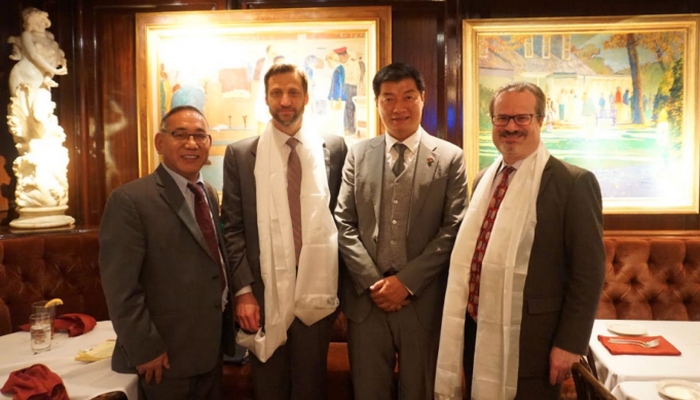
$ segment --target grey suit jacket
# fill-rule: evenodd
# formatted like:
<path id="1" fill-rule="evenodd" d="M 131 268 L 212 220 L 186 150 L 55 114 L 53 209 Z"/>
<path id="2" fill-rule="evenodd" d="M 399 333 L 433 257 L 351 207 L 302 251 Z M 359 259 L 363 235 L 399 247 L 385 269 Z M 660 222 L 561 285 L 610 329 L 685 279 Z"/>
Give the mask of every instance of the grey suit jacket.
<path id="1" fill-rule="evenodd" d="M 216 366 L 221 355 L 222 337 L 227 340 L 225 347 L 233 345 L 232 313 L 229 307 L 222 317 L 222 302 L 218 255 L 211 254 L 194 216 L 176 183 L 163 167 L 159 166 L 154 173 L 121 186 L 112 193 L 106 205 L 99 232 L 100 253 L 99 260 L 102 283 L 111 319 L 117 334 L 117 342 L 112 359 L 112 368 L 118 372 L 135 372 L 135 366 L 145 363 L 167 351 L 171 368 L 164 370 L 164 376 L 172 378 L 189 377 L 211 371 Z M 215 225 L 219 227 L 217 194 L 209 184 L 205 186 Z M 224 327 L 227 333 L 222 335 Z"/>
<path id="2" fill-rule="evenodd" d="M 419 319 L 426 329 L 439 329 L 445 290 L 450 255 L 458 229 L 465 212 L 467 201 L 466 176 L 462 149 L 454 145 L 423 132 L 415 160 L 416 164 L 407 235 L 407 264 L 396 276 L 412 293 L 410 305 L 416 309 Z M 339 244 L 346 268 L 341 275 L 343 310 L 352 321 L 361 322 L 368 316 L 373 303 L 367 289 L 383 277 L 376 264 L 382 189 L 385 160 L 385 137 L 383 135 L 357 144 L 350 149 L 343 171 L 343 181 L 338 199 L 336 218 L 339 225 Z"/>
<path id="3" fill-rule="evenodd" d="M 586 354 L 591 331 L 604 281 L 605 267 L 605 254 L 603 241 L 602 204 L 600 188 L 594 174 L 559 160 L 551 156 L 543 171 L 537 202 L 537 222 L 524 291 L 520 343 L 519 377 L 549 377 L 549 354 L 553 345 L 576 354 Z"/>
<path id="4" fill-rule="evenodd" d="M 255 297 L 260 307 L 261 326 L 264 326 L 264 285 L 261 277 L 260 262 L 260 253 L 257 222 L 256 186 L 254 173 L 259 136 L 232 143 L 227 147 L 224 160 L 224 181 L 222 207 L 222 219 L 224 226 L 227 253 L 233 269 L 231 285 L 234 294 L 246 286 L 251 285 Z M 324 136 L 324 152 L 329 188 L 331 196 L 330 205 L 331 213 L 335 206 L 341 179 L 341 170 L 347 151 L 347 147 L 342 137 L 335 136 Z"/>

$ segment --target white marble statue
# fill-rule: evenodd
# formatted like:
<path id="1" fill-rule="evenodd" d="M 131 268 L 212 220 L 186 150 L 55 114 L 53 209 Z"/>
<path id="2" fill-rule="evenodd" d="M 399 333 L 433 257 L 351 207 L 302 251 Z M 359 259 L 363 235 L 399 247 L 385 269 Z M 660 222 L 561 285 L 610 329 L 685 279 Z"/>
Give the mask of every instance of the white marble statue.
<path id="1" fill-rule="evenodd" d="M 24 228 L 43 228 L 70 225 L 75 219 L 63 214 L 67 208 L 68 192 L 67 171 L 68 153 L 63 144 L 66 136 L 54 113 L 55 104 L 51 99 L 51 88 L 59 85 L 53 80 L 54 75 L 65 75 L 67 71 L 65 55 L 51 33 L 45 30 L 51 25 L 47 13 L 34 8 L 28 8 L 23 11 L 24 31 L 19 37 L 10 37 L 7 42 L 13 45 L 12 59 L 18 61 L 11 70 L 9 80 L 11 98 L 8 110 L 8 126 L 14 137 L 19 155 L 13 164 L 13 170 L 17 179 L 16 200 L 20 217 L 9 224 L 13 227 Z"/>

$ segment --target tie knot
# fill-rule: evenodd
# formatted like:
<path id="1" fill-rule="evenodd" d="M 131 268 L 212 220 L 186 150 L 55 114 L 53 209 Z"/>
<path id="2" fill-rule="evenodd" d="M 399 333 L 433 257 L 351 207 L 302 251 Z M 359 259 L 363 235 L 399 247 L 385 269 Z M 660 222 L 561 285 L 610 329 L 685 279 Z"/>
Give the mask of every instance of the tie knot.
<path id="1" fill-rule="evenodd" d="M 286 143 L 290 148 L 295 149 L 295 148 L 299 143 L 299 142 L 296 138 L 292 137 L 288 139 Z"/>
<path id="2" fill-rule="evenodd" d="M 506 177 L 508 176 L 516 170 L 514 167 L 510 166 L 506 166 L 503 171 L 504 176 Z"/>
<path id="3" fill-rule="evenodd" d="M 407 148 L 405 144 L 398 142 L 393 145 L 393 146 L 401 158 L 403 157 L 404 153 Z"/>
<path id="4" fill-rule="evenodd" d="M 198 183 L 196 184 L 189 182 L 187 184 L 188 189 L 194 193 L 196 199 L 202 196 L 202 191 L 200 186 Z"/>

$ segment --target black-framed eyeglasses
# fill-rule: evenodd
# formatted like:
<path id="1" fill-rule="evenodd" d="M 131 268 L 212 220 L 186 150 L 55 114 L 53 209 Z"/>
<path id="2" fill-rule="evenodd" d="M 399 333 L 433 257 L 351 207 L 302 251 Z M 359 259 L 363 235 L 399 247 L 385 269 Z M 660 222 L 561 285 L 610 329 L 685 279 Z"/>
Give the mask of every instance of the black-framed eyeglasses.
<path id="1" fill-rule="evenodd" d="M 206 144 L 211 137 L 209 134 L 202 132 L 191 133 L 185 130 L 175 130 L 170 133 L 174 139 L 178 142 L 188 142 L 191 136 L 197 144 Z"/>
<path id="2" fill-rule="evenodd" d="M 512 116 L 508 115 L 497 114 L 491 116 L 491 121 L 494 126 L 507 126 L 512 118 L 518 126 L 526 126 L 530 125 L 534 116 L 541 116 L 538 114 L 521 114 Z"/>

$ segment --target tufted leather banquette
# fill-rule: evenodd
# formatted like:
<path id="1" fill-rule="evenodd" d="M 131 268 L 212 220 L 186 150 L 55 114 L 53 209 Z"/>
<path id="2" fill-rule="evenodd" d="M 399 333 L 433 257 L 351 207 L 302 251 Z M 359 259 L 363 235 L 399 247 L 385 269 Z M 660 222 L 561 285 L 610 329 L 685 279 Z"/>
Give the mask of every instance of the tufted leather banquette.
<path id="1" fill-rule="evenodd" d="M 606 273 L 605 282 L 596 317 L 600 319 L 680 320 L 700 321 L 700 236 L 687 236 L 646 238 L 637 236 L 606 236 L 605 244 L 606 256 Z"/>
<path id="2" fill-rule="evenodd" d="M 606 279 L 596 318 L 611 319 L 653 319 L 700 320 L 700 231 L 670 236 L 656 233 L 643 236 L 636 234 L 607 232 L 605 240 L 606 258 Z M 79 312 L 92 315 L 101 321 L 109 318 L 99 276 L 97 230 L 75 230 L 52 234 L 32 234 L 1 236 L 0 243 L 0 335 L 19 330 L 19 326 L 27 321 L 31 303 L 39 299 L 62 298 L 65 304 L 59 308 L 59 313 Z M 335 322 L 333 336 L 328 358 L 328 399 L 339 400 L 352 398 L 346 343 L 347 322 L 342 314 Z M 249 365 L 241 366 L 227 364 L 224 369 L 224 390 L 226 399 L 252 400 L 252 385 Z M 567 391 L 573 391 L 573 385 L 564 386 L 562 396 L 568 398 Z"/>

